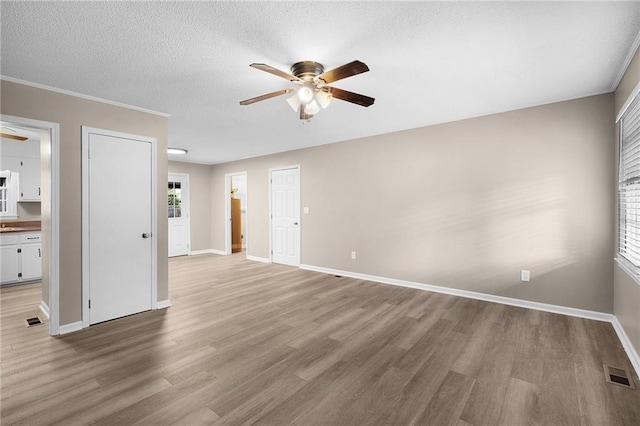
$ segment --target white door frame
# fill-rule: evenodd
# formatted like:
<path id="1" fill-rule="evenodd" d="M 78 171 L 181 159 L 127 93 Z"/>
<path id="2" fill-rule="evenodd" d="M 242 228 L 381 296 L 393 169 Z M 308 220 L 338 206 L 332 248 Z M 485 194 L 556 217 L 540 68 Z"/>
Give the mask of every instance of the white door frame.
<path id="1" fill-rule="evenodd" d="M 229 173 L 225 174 L 225 198 L 224 202 L 225 210 L 225 247 L 224 254 L 229 256 L 232 252 L 231 231 L 231 203 L 230 199 L 231 189 L 231 181 L 233 176 L 243 176 L 247 177 L 247 188 L 245 209 L 247 212 L 247 220 L 248 218 L 248 206 L 249 202 L 248 189 L 248 175 L 246 170 L 241 172 Z M 248 253 L 249 244 L 248 243 L 249 226 L 248 219 L 245 228 L 247 235 L 244 235 L 244 242 L 246 246 L 245 253 Z"/>
<path id="2" fill-rule="evenodd" d="M 191 244 L 190 221 L 190 185 L 189 174 L 169 172 L 168 175 L 168 180 L 171 181 L 170 176 L 177 176 L 183 179 L 186 183 L 186 190 L 187 194 L 186 201 L 182 200 L 184 206 L 186 206 L 187 214 L 186 221 L 188 250 L 187 255 L 191 255 Z"/>
<path id="3" fill-rule="evenodd" d="M 46 131 L 50 134 L 47 148 L 50 155 L 48 167 L 49 177 L 47 184 L 49 196 L 47 200 L 41 200 L 50 207 L 46 212 L 41 211 L 41 216 L 49 216 L 50 226 L 48 238 L 49 270 L 49 303 L 47 307 L 43 300 L 40 305 L 40 309 L 49 317 L 49 335 L 59 335 L 59 250 L 60 244 L 59 221 L 59 132 L 59 124 L 50 122 L 2 114 L 0 120 L 13 123 L 17 125 Z"/>
<path id="4" fill-rule="evenodd" d="M 298 200 L 301 201 L 300 197 L 301 193 L 301 171 L 300 164 L 271 168 L 268 169 L 269 195 L 269 262 L 273 264 L 273 236 L 272 213 L 272 172 L 291 169 L 298 169 Z M 301 263 L 301 238 L 298 237 L 297 258 L 297 266 L 299 267 Z M 301 235 L 301 220 L 299 220 L 298 231 L 300 237 Z"/>
<path id="5" fill-rule="evenodd" d="M 88 147 L 90 134 L 99 134 L 112 137 L 140 140 L 151 144 L 151 246 L 152 251 L 151 280 L 151 310 L 158 309 L 157 296 L 157 243 L 158 239 L 157 216 L 157 139 L 152 137 L 136 135 L 84 126 L 82 126 L 82 327 L 85 328 L 90 326 L 88 305 L 89 297 L 89 192 L 89 164 Z"/>

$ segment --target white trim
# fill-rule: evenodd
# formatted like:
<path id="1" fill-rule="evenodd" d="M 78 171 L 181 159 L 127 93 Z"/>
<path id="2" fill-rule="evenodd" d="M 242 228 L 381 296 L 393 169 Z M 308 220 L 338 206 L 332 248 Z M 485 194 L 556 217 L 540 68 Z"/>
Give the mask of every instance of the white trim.
<path id="1" fill-rule="evenodd" d="M 59 328 L 59 334 L 61 335 L 70 333 L 82 330 L 83 328 L 83 323 L 82 321 L 79 321 L 68 324 L 60 325 Z"/>
<path id="2" fill-rule="evenodd" d="M 616 257 L 614 259 L 622 271 L 623 270 L 636 284 L 640 285 L 640 277 L 634 267 L 624 258 Z"/>
<path id="3" fill-rule="evenodd" d="M 640 82 L 638 82 L 632 91 L 627 98 L 616 117 L 615 123 L 616 122 L 617 124 L 622 117 L 622 116 L 626 111 L 635 98 L 640 92 Z"/>
<path id="4" fill-rule="evenodd" d="M 640 356 L 634 347 L 624 329 L 622 325 L 616 316 L 612 315 L 611 323 L 619 338 L 623 347 L 627 354 L 635 370 L 637 380 L 640 376 Z"/>
<path id="5" fill-rule="evenodd" d="M 165 299 L 167 300 L 158 301 L 156 309 L 166 309 L 172 306 L 171 301 L 170 303 L 169 299 Z"/>
<path id="6" fill-rule="evenodd" d="M 59 276 L 60 240 L 59 219 L 60 215 L 59 206 L 59 163 L 60 127 L 58 123 L 44 121 L 2 114 L 0 118 L 3 121 L 11 122 L 21 126 L 31 127 L 37 129 L 49 131 L 50 162 L 49 167 L 50 176 L 49 183 L 50 184 L 49 191 L 50 196 L 49 205 L 51 211 L 47 213 L 50 215 L 49 256 L 49 335 L 59 335 Z"/>
<path id="7" fill-rule="evenodd" d="M 190 199 L 191 195 L 190 186 L 190 178 L 189 174 L 169 172 L 168 177 L 170 180 L 172 176 L 176 176 L 180 179 L 183 179 L 186 184 L 186 203 L 184 199 L 182 201 L 184 207 L 186 204 L 187 216 L 187 230 L 188 236 L 187 251 L 186 255 L 190 254 L 191 244 L 191 225 Z M 173 255 L 169 257 L 174 257 Z M 169 239 L 169 236 L 166 238 Z M 183 211 L 184 214 L 184 208 Z"/>
<path id="8" fill-rule="evenodd" d="M 264 263 L 272 263 L 271 260 L 272 259 L 267 258 L 249 255 L 246 255 L 246 259 L 249 260 Z"/>
<path id="9" fill-rule="evenodd" d="M 273 263 L 273 230 L 272 217 L 273 219 L 272 210 L 272 174 L 274 171 L 278 171 L 294 169 L 298 169 L 298 222 L 299 224 L 297 230 L 298 234 L 297 261 L 295 265 L 289 265 L 294 266 L 301 267 L 301 224 L 302 222 L 300 218 L 301 193 L 302 187 L 301 182 L 302 176 L 300 163 L 293 165 L 270 168 L 268 170 L 268 182 L 269 190 L 268 194 L 269 234 L 269 263 Z"/>
<path id="10" fill-rule="evenodd" d="M 610 88 L 611 91 L 615 91 L 622 79 L 640 46 L 640 30 L 635 38 L 629 51 L 613 83 Z"/>
<path id="11" fill-rule="evenodd" d="M 612 314 L 561 306 L 506 297 L 481 293 L 470 291 L 414 282 L 390 278 L 320 267 L 309 265 L 300 265 L 301 269 L 324 273 L 332 275 L 337 275 L 387 284 L 429 291 L 462 297 L 520 307 L 542 311 L 561 314 L 576 317 L 611 322 Z"/>
<path id="12" fill-rule="evenodd" d="M 171 114 L 160 112 L 139 107 L 118 102 L 92 96 L 54 87 L 6 76 L 0 75 L 0 79 L 10 82 L 24 85 L 50 91 L 66 95 L 102 103 L 147 113 L 164 117 L 171 117 Z"/>
<path id="13" fill-rule="evenodd" d="M 158 179 L 157 172 L 157 139 L 153 137 L 137 135 L 95 128 L 87 126 L 81 126 L 82 206 L 82 324 L 85 328 L 90 326 L 88 303 L 89 299 L 89 231 L 90 227 L 88 218 L 89 208 L 89 158 L 88 147 L 90 134 L 98 134 L 113 137 L 135 140 L 150 143 L 151 147 L 151 234 L 151 309 L 157 309 L 157 268 L 158 253 L 157 248 L 158 241 L 157 210 L 157 183 Z"/>
<path id="14" fill-rule="evenodd" d="M 49 306 L 43 301 L 41 301 L 39 307 L 39 308 L 45 317 L 49 320 L 50 318 L 50 313 Z"/>
<path id="15" fill-rule="evenodd" d="M 209 254 L 224 255 L 228 255 L 225 251 L 213 249 L 205 249 L 201 250 L 198 250 L 190 251 L 189 255 L 196 255 Z"/>
<path id="16" fill-rule="evenodd" d="M 231 229 L 231 203 L 230 199 L 231 187 L 231 181 L 232 177 L 237 176 L 245 176 L 247 185 L 247 205 L 248 203 L 248 174 L 246 170 L 241 172 L 227 173 L 225 175 L 225 201 L 224 199 L 225 213 L 224 215 L 225 219 L 225 249 L 223 254 L 228 255 L 232 254 Z M 248 207 L 247 210 L 247 219 L 248 217 Z M 248 233 L 248 226 L 247 228 L 247 235 Z M 248 249 L 248 243 L 247 246 Z"/>

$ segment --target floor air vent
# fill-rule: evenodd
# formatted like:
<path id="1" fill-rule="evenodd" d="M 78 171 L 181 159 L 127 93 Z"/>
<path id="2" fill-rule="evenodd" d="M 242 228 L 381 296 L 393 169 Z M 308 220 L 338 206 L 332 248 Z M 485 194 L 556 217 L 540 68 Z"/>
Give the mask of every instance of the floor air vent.
<path id="1" fill-rule="evenodd" d="M 34 317 L 30 318 L 27 318 L 25 321 L 27 327 L 31 327 L 43 324 L 43 323 L 39 317 Z"/>
<path id="2" fill-rule="evenodd" d="M 633 380 L 631 376 L 627 370 L 604 365 L 604 369 L 606 381 L 610 383 L 615 384 L 629 388 L 635 389 L 635 385 Z"/>

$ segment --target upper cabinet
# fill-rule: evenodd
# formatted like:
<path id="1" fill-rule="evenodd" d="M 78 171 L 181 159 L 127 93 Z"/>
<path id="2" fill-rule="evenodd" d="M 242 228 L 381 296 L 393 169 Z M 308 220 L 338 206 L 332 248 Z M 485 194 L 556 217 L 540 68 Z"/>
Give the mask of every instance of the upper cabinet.
<path id="1" fill-rule="evenodd" d="M 2 138 L 0 149 L 2 153 L 0 157 L 0 170 L 7 170 L 19 173 L 18 192 L 17 202 L 41 202 L 41 177 L 40 154 L 40 145 L 39 141 L 30 139 L 24 142 L 20 142 Z"/>
<path id="2" fill-rule="evenodd" d="M 39 159 L 27 158 L 21 158 L 21 168 L 19 176 L 19 190 L 20 192 L 18 201 L 32 201 L 41 202 L 41 189 L 40 176 L 41 172 Z"/>

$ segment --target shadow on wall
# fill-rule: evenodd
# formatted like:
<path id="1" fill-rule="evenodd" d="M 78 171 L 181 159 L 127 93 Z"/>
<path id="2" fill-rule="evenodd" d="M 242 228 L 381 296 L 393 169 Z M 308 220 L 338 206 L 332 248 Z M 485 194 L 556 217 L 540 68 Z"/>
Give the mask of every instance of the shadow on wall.
<path id="1" fill-rule="evenodd" d="M 406 269 L 398 268 L 396 275 L 412 281 L 447 286 L 494 294 L 510 287 L 518 280 L 517 271 L 524 269 L 534 270 L 538 276 L 577 262 L 580 253 L 574 237 L 570 202 L 567 198 L 563 178 L 551 176 L 509 184 L 503 182 L 500 187 L 474 192 L 469 190 L 437 194 L 419 203 L 407 203 L 403 209 L 398 209 L 393 222 L 380 218 L 378 232 L 367 232 L 363 247 L 375 247 L 376 240 L 393 241 L 389 250 L 388 263 L 381 267 L 387 270 L 403 264 Z M 415 236 L 408 246 L 405 238 L 393 239 L 392 235 Z M 421 259 L 420 271 L 415 270 L 416 255 Z M 412 266 L 407 263 L 408 250 L 412 259 Z M 407 276 L 412 267 L 413 273 Z"/>

